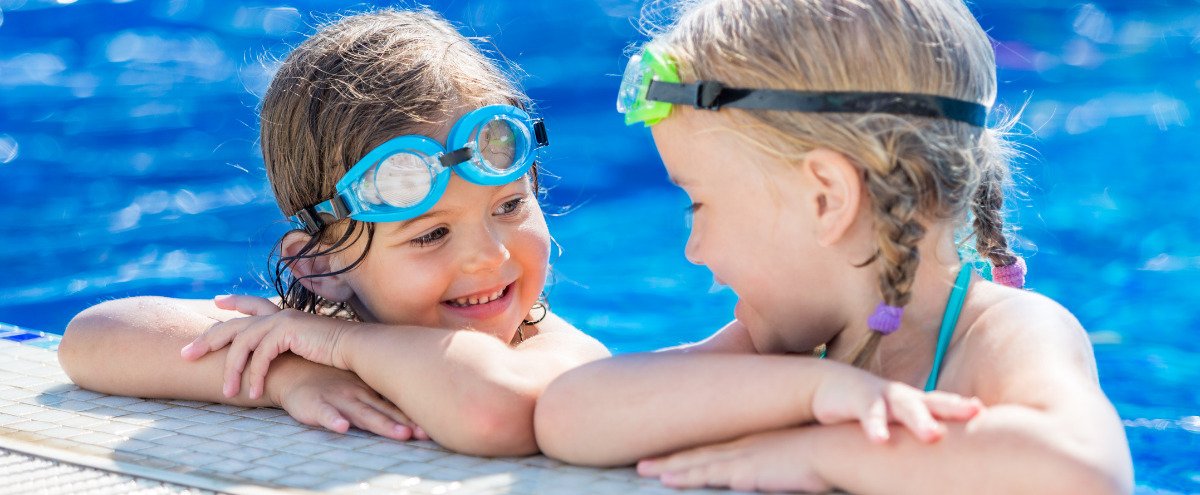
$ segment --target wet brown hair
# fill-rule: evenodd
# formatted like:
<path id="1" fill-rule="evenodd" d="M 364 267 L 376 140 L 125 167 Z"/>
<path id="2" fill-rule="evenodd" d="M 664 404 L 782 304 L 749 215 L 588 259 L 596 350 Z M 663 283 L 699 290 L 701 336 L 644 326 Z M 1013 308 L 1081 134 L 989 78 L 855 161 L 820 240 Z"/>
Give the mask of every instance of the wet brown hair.
<path id="1" fill-rule="evenodd" d="M 669 14 L 674 18 L 665 28 L 652 27 L 650 46 L 676 59 L 682 81 L 714 80 L 730 86 L 818 91 L 856 91 L 930 94 L 993 105 L 997 91 L 995 58 L 988 36 L 960 0 L 709 0 L 675 2 Z M 1010 181 L 1009 162 L 1014 150 L 1003 138 L 1012 120 L 989 130 L 950 120 L 877 114 L 824 114 L 723 109 L 752 144 L 790 163 L 798 163 L 805 153 L 821 146 L 845 154 L 861 170 L 875 218 L 877 253 L 861 265 L 879 270 L 879 293 L 886 304 L 901 308 L 910 302 L 913 279 L 921 257 L 916 246 L 926 233 L 925 221 L 962 221 L 972 216 L 977 251 L 998 267 L 1015 262 L 1004 233 L 1003 216 L 1004 189 Z M 883 334 L 873 331 L 851 360 L 857 366 L 865 366 L 875 353 Z"/>
<path id="2" fill-rule="evenodd" d="M 268 87 L 261 106 L 261 146 L 267 173 L 278 206 L 286 216 L 334 197 L 336 182 L 364 155 L 387 140 L 406 134 L 432 134 L 463 109 L 495 104 L 509 104 L 528 109 L 531 103 L 510 75 L 476 45 L 438 14 L 426 8 L 407 10 L 386 9 L 345 16 L 324 25 L 286 56 Z M 374 224 L 346 219 L 322 227 L 294 257 L 281 254 L 282 240 L 273 249 L 271 279 L 283 306 L 325 315 L 355 318 L 345 301 L 328 301 L 304 287 L 290 271 L 299 261 L 343 252 L 365 235 L 367 248 L 348 267 L 333 273 L 306 275 L 311 278 L 340 274 L 355 268 L 366 258 L 374 233 Z M 530 173 L 537 192 L 537 164 Z"/>

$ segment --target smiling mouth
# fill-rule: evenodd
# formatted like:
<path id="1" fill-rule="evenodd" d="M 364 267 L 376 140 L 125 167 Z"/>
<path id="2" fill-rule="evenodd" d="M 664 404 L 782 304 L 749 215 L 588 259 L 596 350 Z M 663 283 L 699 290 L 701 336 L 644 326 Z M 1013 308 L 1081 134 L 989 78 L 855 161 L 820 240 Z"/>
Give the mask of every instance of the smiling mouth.
<path id="1" fill-rule="evenodd" d="M 454 307 L 463 308 L 486 304 L 504 297 L 511 289 L 513 284 L 509 284 L 501 289 L 489 294 L 470 296 L 444 301 L 445 304 Z"/>

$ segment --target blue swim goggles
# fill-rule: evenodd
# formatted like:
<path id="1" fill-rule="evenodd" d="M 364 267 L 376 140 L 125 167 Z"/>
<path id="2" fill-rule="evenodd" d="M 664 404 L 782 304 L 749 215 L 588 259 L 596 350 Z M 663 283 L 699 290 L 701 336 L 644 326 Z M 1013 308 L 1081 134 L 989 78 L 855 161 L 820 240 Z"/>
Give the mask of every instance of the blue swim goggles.
<path id="1" fill-rule="evenodd" d="M 490 105 L 466 113 L 450 130 L 445 148 L 438 141 L 422 135 L 406 135 L 394 138 L 373 149 L 355 164 L 336 184 L 336 194 L 332 199 L 300 210 L 289 219 L 310 234 L 318 233 L 326 224 L 346 218 L 368 222 L 405 221 L 425 213 L 441 198 L 449 182 L 452 171 L 470 182 L 485 186 L 504 185 L 523 177 L 535 161 L 538 149 L 549 145 L 546 130 L 541 119 L 534 119 L 522 109 L 509 105 Z"/>

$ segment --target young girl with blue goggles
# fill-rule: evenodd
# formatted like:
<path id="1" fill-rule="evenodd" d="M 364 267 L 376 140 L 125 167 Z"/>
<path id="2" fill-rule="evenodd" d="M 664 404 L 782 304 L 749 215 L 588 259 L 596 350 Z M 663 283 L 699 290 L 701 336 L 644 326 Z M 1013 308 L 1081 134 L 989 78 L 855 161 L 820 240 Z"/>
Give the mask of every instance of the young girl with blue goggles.
<path id="1" fill-rule="evenodd" d="M 385 10 L 346 17 L 323 28 L 290 53 L 274 77 L 261 106 L 264 163 L 278 204 L 296 226 L 280 242 L 274 281 L 281 300 L 229 295 L 209 302 L 139 297 L 102 303 L 77 316 L 64 335 L 59 356 L 70 377 L 82 386 L 105 393 L 281 407 L 301 422 L 345 433 L 351 425 L 396 439 L 430 439 L 459 452 L 483 455 L 516 455 L 537 452 L 531 425 L 535 400 L 547 383 L 565 369 L 609 354 L 605 347 L 550 312 L 543 300 L 551 238 L 537 200 L 537 154 L 548 144 L 545 126 L 526 111 L 529 101 L 497 66 L 438 15 L 428 10 Z"/>
<path id="2" fill-rule="evenodd" d="M 836 489 L 859 494 L 934 493 L 1129 493 L 1132 489 L 1131 461 L 1121 422 L 1099 386 L 1088 336 L 1069 312 L 1047 297 L 1024 290 L 1025 263 L 1010 250 L 1003 229 L 1003 201 L 1011 150 L 1003 143 L 1002 129 L 986 128 L 987 111 L 996 98 L 996 67 L 991 41 L 960 0 L 707 0 L 678 2 L 675 23 L 655 34 L 629 66 L 617 103 L 627 122 L 649 125 L 667 172 L 692 200 L 692 231 L 685 252 L 690 261 L 705 265 L 738 295 L 733 321 L 702 342 L 645 355 L 627 355 L 583 365 L 558 378 L 541 397 L 535 421 L 539 443 L 548 456 L 597 466 L 638 462 L 639 473 L 674 487 L 729 487 L 739 490 L 826 492 Z M 852 369 L 879 376 L 885 399 L 925 389 L 933 416 L 954 420 L 939 425 L 927 413 L 880 400 L 863 409 L 853 399 L 863 387 L 881 386 L 853 377 Z M 993 280 L 974 274 L 974 264 L 958 252 L 963 237 L 973 240 Z M 911 428 L 890 436 L 886 426 L 888 414 Z M 970 415 L 954 407 L 966 401 L 946 393 L 978 398 Z M 859 418 L 867 433 L 848 423 Z"/>

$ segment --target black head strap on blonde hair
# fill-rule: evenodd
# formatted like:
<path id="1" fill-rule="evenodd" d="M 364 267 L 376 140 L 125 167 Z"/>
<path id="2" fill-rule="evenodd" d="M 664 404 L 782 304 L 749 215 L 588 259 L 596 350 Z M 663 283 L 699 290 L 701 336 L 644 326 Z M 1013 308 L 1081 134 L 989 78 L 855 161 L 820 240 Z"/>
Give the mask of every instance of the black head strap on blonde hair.
<path id="1" fill-rule="evenodd" d="M 646 100 L 691 105 L 698 109 L 717 110 L 723 107 L 746 109 L 791 111 L 817 113 L 878 113 L 947 119 L 966 123 L 978 127 L 985 127 L 989 107 L 978 103 L 935 95 L 908 93 L 844 92 L 822 92 L 770 89 L 757 89 L 728 87 L 717 81 L 701 81 L 686 84 L 652 81 L 646 95 Z"/>

